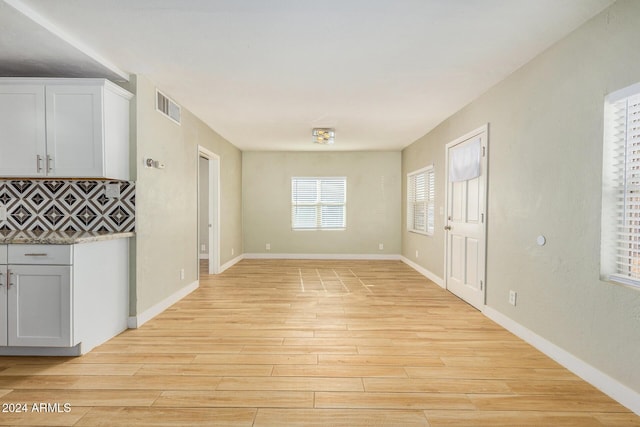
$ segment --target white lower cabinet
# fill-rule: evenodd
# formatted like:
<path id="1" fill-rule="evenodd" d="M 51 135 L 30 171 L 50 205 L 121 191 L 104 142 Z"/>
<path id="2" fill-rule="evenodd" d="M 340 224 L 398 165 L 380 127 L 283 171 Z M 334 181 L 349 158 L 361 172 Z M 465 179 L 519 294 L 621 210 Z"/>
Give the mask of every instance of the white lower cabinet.
<path id="1" fill-rule="evenodd" d="M 76 344 L 72 341 L 71 282 L 71 266 L 27 265 L 11 265 L 9 269 L 9 286 L 7 292 L 7 345 L 11 346 L 50 347 L 68 347 Z"/>
<path id="2" fill-rule="evenodd" d="M 128 239 L 114 240 L 74 245 L 0 245 L 0 355 L 74 355 L 83 354 L 127 328 L 128 306 Z"/>
<path id="3" fill-rule="evenodd" d="M 7 346 L 7 337 L 8 333 L 7 326 L 7 294 L 6 290 L 7 284 L 7 266 L 2 264 L 2 260 L 0 260 L 0 346 Z M 0 253 L 2 250 L 2 246 L 0 246 Z M 6 255 L 4 260 L 6 263 Z M 6 252 L 6 246 L 5 249 Z"/>

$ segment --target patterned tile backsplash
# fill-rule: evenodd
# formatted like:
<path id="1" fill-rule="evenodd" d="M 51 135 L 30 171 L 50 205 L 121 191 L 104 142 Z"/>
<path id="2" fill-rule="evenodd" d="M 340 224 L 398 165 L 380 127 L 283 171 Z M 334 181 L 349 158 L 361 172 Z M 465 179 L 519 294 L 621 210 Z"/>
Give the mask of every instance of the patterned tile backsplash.
<path id="1" fill-rule="evenodd" d="M 0 231 L 84 231 L 107 232 L 126 232 L 135 231 L 135 182 L 122 181 L 74 180 L 32 180 L 6 179 L 0 181 L 0 206 L 5 206 L 7 210 L 7 220 L 0 220 Z"/>

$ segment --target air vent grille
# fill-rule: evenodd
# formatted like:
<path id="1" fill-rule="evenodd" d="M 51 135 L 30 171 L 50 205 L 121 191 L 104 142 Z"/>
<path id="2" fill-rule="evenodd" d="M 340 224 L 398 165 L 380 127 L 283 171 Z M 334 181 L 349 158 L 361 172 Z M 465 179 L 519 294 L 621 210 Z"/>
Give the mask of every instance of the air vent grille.
<path id="1" fill-rule="evenodd" d="M 158 90 L 156 90 L 156 110 L 163 114 L 178 124 L 182 123 L 181 122 L 181 107 L 174 101 L 168 97 Z"/>

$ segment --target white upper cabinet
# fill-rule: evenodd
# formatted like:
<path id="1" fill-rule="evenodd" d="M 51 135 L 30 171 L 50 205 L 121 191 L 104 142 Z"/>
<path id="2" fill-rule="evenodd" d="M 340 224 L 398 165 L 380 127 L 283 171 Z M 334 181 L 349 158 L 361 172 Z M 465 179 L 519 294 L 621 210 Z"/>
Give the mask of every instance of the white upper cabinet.
<path id="1" fill-rule="evenodd" d="M 42 176 L 44 157 L 46 150 L 45 105 L 45 90 L 44 85 L 29 84 L 15 85 L 9 85 L 2 82 L 0 86 L 0 175 L 11 176 L 18 176 L 27 175 Z"/>
<path id="2" fill-rule="evenodd" d="M 129 180 L 129 101 L 133 95 L 105 79 L 32 79 L 0 78 L 0 176 L 9 177 L 107 178 L 123 180 Z"/>

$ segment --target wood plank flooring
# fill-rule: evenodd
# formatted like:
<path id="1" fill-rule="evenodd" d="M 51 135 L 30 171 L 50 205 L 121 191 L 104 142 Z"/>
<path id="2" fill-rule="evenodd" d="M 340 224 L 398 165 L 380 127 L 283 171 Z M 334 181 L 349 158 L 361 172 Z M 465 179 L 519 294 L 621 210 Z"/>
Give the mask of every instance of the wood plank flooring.
<path id="1" fill-rule="evenodd" d="M 640 418 L 402 263 L 394 261 L 322 261 L 245 260 L 218 276 L 201 275 L 201 288 L 137 330 L 129 330 L 80 358 L 0 357 L 0 404 L 27 403 L 27 413 L 0 413 L 0 425 L 129 426 L 148 425 L 181 426 L 640 426 Z M 45 412 L 33 412 L 33 404 L 52 403 Z"/>

